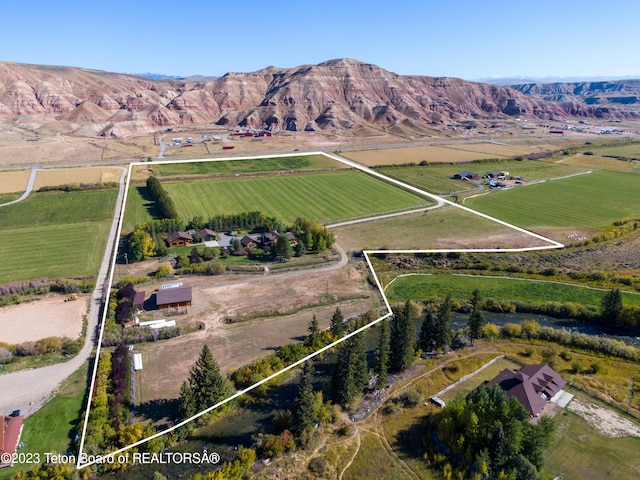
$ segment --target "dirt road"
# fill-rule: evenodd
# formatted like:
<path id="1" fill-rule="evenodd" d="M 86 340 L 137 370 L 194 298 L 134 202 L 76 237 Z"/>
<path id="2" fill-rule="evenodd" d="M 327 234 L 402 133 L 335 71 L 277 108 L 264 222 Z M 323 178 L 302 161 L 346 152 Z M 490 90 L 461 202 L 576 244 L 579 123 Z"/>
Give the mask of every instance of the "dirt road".
<path id="1" fill-rule="evenodd" d="M 89 304 L 87 334 L 84 345 L 79 354 L 67 362 L 36 369 L 21 371 L 0 376 L 0 414 L 5 414 L 17 409 L 21 410 L 22 415 L 28 416 L 33 413 L 49 399 L 63 380 L 79 369 L 90 356 L 94 346 L 96 329 L 99 322 L 100 308 L 115 243 L 115 239 L 122 210 L 122 204 L 125 192 L 125 181 L 127 169 L 122 168 L 118 198 L 116 204 L 112 225 L 107 242 L 107 246 L 96 281 L 96 287 L 89 300 Z"/>

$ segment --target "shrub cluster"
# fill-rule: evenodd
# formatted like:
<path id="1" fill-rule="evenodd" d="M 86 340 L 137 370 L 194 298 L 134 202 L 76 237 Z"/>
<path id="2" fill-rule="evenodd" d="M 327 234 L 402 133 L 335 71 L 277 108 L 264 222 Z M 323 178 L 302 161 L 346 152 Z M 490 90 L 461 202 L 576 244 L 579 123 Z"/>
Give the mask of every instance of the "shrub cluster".
<path id="1" fill-rule="evenodd" d="M 66 184 L 54 186 L 43 186 L 38 189 L 38 192 L 55 191 L 73 192 L 77 191 L 94 190 L 117 188 L 119 186 L 118 182 L 107 182 L 103 183 L 78 183 Z"/>

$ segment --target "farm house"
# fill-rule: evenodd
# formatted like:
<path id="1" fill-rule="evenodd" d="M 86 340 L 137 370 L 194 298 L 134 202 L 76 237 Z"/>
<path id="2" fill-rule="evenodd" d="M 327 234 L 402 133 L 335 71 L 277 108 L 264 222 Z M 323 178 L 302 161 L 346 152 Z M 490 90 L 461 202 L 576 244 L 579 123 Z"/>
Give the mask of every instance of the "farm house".
<path id="1" fill-rule="evenodd" d="M 179 286 L 181 287 L 167 288 L 163 288 L 157 291 L 156 296 L 156 303 L 159 309 L 167 309 L 168 314 L 188 313 L 188 308 L 187 307 L 192 305 L 192 286 Z"/>
<path id="2" fill-rule="evenodd" d="M 193 243 L 193 237 L 189 233 L 183 232 L 174 232 L 167 237 L 167 243 L 169 248 L 192 245 Z"/>

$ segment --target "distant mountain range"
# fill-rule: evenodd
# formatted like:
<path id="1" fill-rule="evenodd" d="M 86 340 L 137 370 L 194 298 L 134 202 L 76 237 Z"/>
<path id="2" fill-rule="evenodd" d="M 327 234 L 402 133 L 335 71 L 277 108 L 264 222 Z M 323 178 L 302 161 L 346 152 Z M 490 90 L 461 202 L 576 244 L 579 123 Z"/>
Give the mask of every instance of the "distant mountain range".
<path id="1" fill-rule="evenodd" d="M 270 67 L 251 73 L 229 73 L 219 78 L 203 77 L 174 78 L 169 76 L 129 75 L 72 67 L 47 66 L 0 62 L 0 123 L 29 125 L 36 129 L 49 124 L 77 135 L 125 137 L 177 126 L 213 124 L 231 127 L 264 128 L 293 131 L 338 130 L 385 126 L 399 132 L 414 133 L 442 127 L 451 122 L 490 122 L 515 116 L 561 120 L 569 117 L 631 119 L 640 117 L 640 80 L 550 84 L 528 83 L 509 87 L 445 77 L 401 76 L 374 65 L 350 59 L 338 59 L 317 64 L 285 69 Z"/>
<path id="2" fill-rule="evenodd" d="M 525 76 L 501 77 L 491 77 L 481 78 L 473 80 L 478 82 L 501 85 L 513 85 L 529 83 L 573 83 L 596 82 L 620 80 L 639 79 L 640 75 L 629 75 L 627 76 L 585 76 L 581 77 L 557 76 L 535 77 Z"/>

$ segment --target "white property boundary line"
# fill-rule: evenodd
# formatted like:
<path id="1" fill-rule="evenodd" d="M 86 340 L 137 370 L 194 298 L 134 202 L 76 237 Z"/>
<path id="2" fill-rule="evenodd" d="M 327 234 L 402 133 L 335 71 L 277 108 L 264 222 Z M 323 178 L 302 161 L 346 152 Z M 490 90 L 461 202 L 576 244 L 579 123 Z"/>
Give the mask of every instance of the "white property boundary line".
<path id="1" fill-rule="evenodd" d="M 438 206 L 450 205 L 548 243 L 544 246 L 519 248 L 465 249 L 388 250 L 364 250 L 363 254 L 385 304 L 387 312 L 379 318 L 309 355 L 303 358 L 249 387 L 236 393 L 201 412 L 171 427 L 116 451 L 99 455 L 83 463 L 83 452 L 96 377 L 99 357 L 107 312 L 108 297 L 103 311 L 88 399 L 78 456 L 77 468 L 79 469 L 111 459 L 125 451 L 143 444 L 162 435 L 169 433 L 229 402 L 309 360 L 355 335 L 391 316 L 393 312 L 368 255 L 378 253 L 438 253 L 461 252 L 519 252 L 563 248 L 564 245 L 548 238 L 463 206 L 384 175 L 374 170 L 342 157 L 322 151 L 296 153 L 208 159 L 172 160 L 168 161 L 136 162 L 130 163 L 118 228 L 114 242 L 118 241 L 121 233 L 133 166 L 231 161 L 235 161 L 304 156 L 322 155 L 412 192 L 435 201 Z M 108 282 L 109 296 L 114 275 L 117 249 L 112 244 L 113 254 Z"/>

